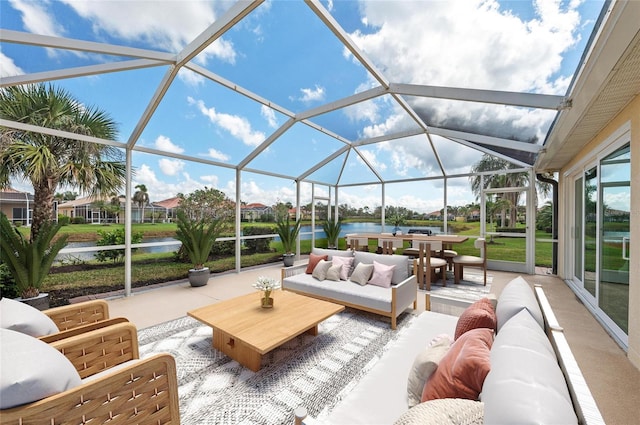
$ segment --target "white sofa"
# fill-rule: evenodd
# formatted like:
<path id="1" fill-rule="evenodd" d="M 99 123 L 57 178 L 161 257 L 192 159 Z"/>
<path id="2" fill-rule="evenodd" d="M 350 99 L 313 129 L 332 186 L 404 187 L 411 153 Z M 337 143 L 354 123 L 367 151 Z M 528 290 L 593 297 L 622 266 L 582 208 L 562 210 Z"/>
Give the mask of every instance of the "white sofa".
<path id="1" fill-rule="evenodd" d="M 481 409 L 478 423 L 493 424 L 568 424 L 572 423 L 591 424 L 605 424 L 541 287 L 532 288 L 520 276 L 506 286 L 497 303 L 496 311 L 498 330 L 490 352 L 491 369 L 483 383 L 479 402 L 465 402 Z M 315 418 L 296 418 L 297 423 L 309 425 L 326 424 L 338 425 L 343 424 L 437 424 L 459 423 L 455 420 L 464 414 L 457 405 L 455 411 L 445 412 L 437 411 L 452 404 L 425 402 L 409 409 L 407 403 L 407 381 L 417 355 L 425 350 L 430 341 L 442 334 L 454 335 L 458 318 L 426 310 L 399 332 L 398 337 L 372 368 L 353 388 L 349 388 L 335 408 L 321 413 Z M 419 423 L 414 421 L 411 412 L 428 406 L 430 417 L 421 416 Z M 305 410 L 303 405 L 295 414 L 304 416 Z"/>
<path id="2" fill-rule="evenodd" d="M 337 303 L 350 307 L 375 313 L 391 318 L 391 328 L 396 329 L 397 317 L 410 307 L 417 309 L 417 288 L 416 277 L 410 274 L 411 268 L 407 257 L 399 255 L 386 255 L 349 250 L 343 251 L 317 248 L 313 248 L 311 255 L 327 255 L 329 262 L 334 256 L 353 257 L 353 269 L 360 263 L 371 264 L 375 261 L 388 266 L 395 266 L 391 280 L 391 288 L 386 288 L 369 284 L 361 285 L 350 280 L 342 281 L 318 280 L 310 274 L 305 273 L 308 264 L 303 264 L 282 268 L 282 289 Z"/>

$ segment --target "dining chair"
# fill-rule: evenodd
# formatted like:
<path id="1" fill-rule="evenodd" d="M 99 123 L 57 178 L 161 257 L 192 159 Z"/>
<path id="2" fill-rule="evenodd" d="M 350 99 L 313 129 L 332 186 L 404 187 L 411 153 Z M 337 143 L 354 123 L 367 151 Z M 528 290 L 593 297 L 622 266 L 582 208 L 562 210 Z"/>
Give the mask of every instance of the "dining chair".
<path id="1" fill-rule="evenodd" d="M 414 273 L 417 278 L 417 282 L 419 287 L 428 291 L 431 290 L 432 277 L 437 269 L 440 269 L 443 286 L 446 286 L 446 272 L 447 264 L 446 260 L 430 255 L 433 250 L 437 251 L 442 249 L 442 243 L 438 241 L 433 241 L 429 243 L 420 242 L 418 249 L 418 258 L 414 260 Z"/>
<path id="2" fill-rule="evenodd" d="M 481 268 L 484 272 L 484 277 L 483 279 L 485 287 L 487 279 L 486 260 L 486 238 L 479 238 L 474 241 L 474 247 L 480 250 L 480 256 L 461 255 L 455 256 L 452 260 L 454 264 L 454 283 L 458 284 L 463 277 L 464 269 L 465 266 Z"/>

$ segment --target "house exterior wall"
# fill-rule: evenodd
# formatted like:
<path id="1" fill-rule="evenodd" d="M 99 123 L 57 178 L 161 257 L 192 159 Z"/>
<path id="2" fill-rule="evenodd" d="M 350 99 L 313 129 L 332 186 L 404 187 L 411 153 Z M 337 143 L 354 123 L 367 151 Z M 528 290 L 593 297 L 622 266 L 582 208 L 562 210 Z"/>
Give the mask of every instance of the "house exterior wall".
<path id="1" fill-rule="evenodd" d="M 640 96 L 637 96 L 568 164 L 559 172 L 559 194 L 568 193 L 571 188 L 565 186 L 574 184 L 563 177 L 566 172 L 587 159 L 592 157 L 597 149 L 619 129 L 628 123 L 630 124 L 631 149 L 631 200 L 630 229 L 629 298 L 628 358 L 640 370 Z M 572 209 L 566 196 L 560 196 L 559 205 L 560 228 L 559 241 L 558 275 L 565 279 L 570 278 L 570 271 L 565 270 L 565 259 L 571 246 L 571 241 L 567 240 L 567 233 L 562 231 L 563 226 L 568 226 Z"/>

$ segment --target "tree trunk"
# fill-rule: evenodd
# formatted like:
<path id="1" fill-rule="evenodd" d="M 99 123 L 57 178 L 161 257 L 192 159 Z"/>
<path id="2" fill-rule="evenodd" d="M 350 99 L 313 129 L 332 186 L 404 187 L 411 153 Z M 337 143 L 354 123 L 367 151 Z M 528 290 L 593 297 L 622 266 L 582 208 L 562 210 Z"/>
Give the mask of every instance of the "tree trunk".
<path id="1" fill-rule="evenodd" d="M 32 219 L 31 226 L 31 239 L 34 240 L 43 224 L 48 221 L 51 221 L 53 216 L 53 209 L 54 197 L 57 184 L 55 184 L 53 180 L 46 180 L 36 183 L 37 182 L 32 182 L 34 189 L 34 198 Z"/>

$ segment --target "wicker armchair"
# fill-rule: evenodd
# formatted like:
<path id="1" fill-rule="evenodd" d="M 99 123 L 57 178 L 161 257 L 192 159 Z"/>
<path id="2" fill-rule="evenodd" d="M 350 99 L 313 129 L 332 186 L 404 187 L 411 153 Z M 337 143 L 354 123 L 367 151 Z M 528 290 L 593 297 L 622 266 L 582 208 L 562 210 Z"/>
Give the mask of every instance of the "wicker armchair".
<path id="1" fill-rule="evenodd" d="M 161 354 L 142 360 L 137 360 L 139 355 L 136 329 L 132 324 L 123 323 L 53 342 L 51 346 L 62 352 L 77 369 L 83 381 L 81 385 L 38 401 L 13 408 L 0 411 L 0 424 L 39 424 L 68 423 L 117 424 L 143 423 L 180 424 L 175 360 L 169 354 Z"/>
<path id="2" fill-rule="evenodd" d="M 103 300 L 94 300 L 90 301 L 53 308 L 43 311 L 57 326 L 61 332 L 40 337 L 43 341 L 49 343 L 115 324 L 128 322 L 127 318 L 109 318 L 108 304 Z"/>

